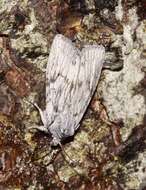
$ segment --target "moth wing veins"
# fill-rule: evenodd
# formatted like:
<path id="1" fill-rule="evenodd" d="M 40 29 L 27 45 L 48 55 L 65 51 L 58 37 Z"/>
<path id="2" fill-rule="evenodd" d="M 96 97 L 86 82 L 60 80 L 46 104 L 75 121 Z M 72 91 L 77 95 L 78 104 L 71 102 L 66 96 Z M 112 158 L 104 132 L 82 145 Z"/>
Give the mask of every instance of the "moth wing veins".
<path id="1" fill-rule="evenodd" d="M 52 134 L 53 140 L 52 142 L 55 142 L 55 144 L 59 144 L 63 138 L 65 138 L 74 135 L 75 131 L 79 126 L 82 118 L 89 104 L 97 86 L 103 65 L 104 60 L 105 56 L 105 50 L 103 46 L 94 45 L 90 45 L 86 46 L 80 52 L 71 41 L 62 35 L 58 34 L 53 41 L 51 48 L 46 71 L 46 108 L 45 113 L 38 107 L 42 120 L 46 129 Z M 43 114 L 46 113 L 46 115 Z"/>

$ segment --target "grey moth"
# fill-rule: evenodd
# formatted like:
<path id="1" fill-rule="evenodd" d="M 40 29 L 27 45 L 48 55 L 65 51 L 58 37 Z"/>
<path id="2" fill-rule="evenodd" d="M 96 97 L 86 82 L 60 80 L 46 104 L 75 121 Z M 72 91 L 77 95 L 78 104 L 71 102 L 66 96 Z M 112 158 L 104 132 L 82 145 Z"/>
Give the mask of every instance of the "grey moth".
<path id="1" fill-rule="evenodd" d="M 88 45 L 84 47 L 81 51 L 67 38 L 60 34 L 57 34 L 54 39 L 51 48 L 47 66 L 46 71 L 46 106 L 45 110 L 42 110 L 36 105 L 39 110 L 43 126 L 40 126 L 39 129 L 52 134 L 53 139 L 52 141 L 53 145 L 61 144 L 61 141 L 68 137 L 73 135 L 80 125 L 81 120 L 94 93 L 97 86 L 103 65 L 104 60 L 105 56 L 105 48 L 100 45 Z"/>

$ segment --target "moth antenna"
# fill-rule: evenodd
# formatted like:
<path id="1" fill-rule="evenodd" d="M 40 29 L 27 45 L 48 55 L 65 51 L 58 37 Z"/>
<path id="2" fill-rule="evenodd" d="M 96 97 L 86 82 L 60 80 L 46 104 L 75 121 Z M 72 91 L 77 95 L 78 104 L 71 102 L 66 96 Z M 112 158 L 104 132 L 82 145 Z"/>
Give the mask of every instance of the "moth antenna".
<path id="1" fill-rule="evenodd" d="M 62 151 L 62 155 L 64 158 L 67 164 L 69 165 L 69 167 L 71 167 L 72 170 L 78 175 L 81 176 L 81 174 L 77 170 L 74 169 L 74 166 L 76 164 L 75 161 L 74 161 L 70 158 L 70 156 L 66 153 L 66 151 L 64 150 L 64 148 L 60 142 L 58 144 L 59 145 Z M 68 159 L 65 159 L 68 158 Z M 68 160 L 69 159 L 69 160 Z"/>
<path id="2" fill-rule="evenodd" d="M 66 152 L 64 149 L 64 148 L 60 142 L 59 141 L 59 145 L 61 149 L 65 156 L 64 157 L 66 156 L 71 162 L 71 163 L 74 162 Z"/>
<path id="3" fill-rule="evenodd" d="M 75 161 L 72 160 L 71 157 L 66 152 L 64 148 L 61 143 L 59 143 L 60 148 L 61 148 L 62 152 L 65 154 L 63 155 L 68 164 L 71 166 L 73 165 L 73 163 L 75 163 Z M 65 157 L 67 157 L 69 159 L 69 161 Z M 69 162 L 69 161 L 71 161 Z"/>

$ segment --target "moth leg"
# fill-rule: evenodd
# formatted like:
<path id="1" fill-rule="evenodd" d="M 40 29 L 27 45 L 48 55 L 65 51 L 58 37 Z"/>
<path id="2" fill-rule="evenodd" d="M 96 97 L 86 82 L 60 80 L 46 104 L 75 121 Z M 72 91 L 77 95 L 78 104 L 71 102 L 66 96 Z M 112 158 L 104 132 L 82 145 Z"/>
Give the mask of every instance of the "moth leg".
<path id="1" fill-rule="evenodd" d="M 31 126 L 29 130 L 31 132 L 33 132 L 33 129 L 36 130 L 42 131 L 46 133 L 48 133 L 48 132 L 47 128 L 43 125 L 39 126 L 35 125 L 37 126 Z"/>
<path id="2" fill-rule="evenodd" d="M 46 112 L 41 109 L 37 104 L 30 101 L 26 99 L 24 99 L 24 101 L 30 104 L 31 104 L 37 108 L 39 112 L 41 119 L 44 125 L 44 127 L 47 126 L 47 121 Z"/>
<path id="3" fill-rule="evenodd" d="M 47 124 L 47 120 L 45 115 L 45 111 L 43 111 L 35 102 L 34 105 L 38 110 L 42 121 L 44 125 L 44 127 L 44 129 Z M 39 126 L 42 127 L 43 127 L 43 126 Z"/>

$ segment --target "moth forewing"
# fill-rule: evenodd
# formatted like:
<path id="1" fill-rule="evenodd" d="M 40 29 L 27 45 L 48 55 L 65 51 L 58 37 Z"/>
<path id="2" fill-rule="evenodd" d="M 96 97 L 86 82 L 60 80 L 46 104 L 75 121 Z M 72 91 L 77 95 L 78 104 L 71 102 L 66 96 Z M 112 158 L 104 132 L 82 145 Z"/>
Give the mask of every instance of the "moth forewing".
<path id="1" fill-rule="evenodd" d="M 84 47 L 82 51 L 82 62 L 83 62 L 85 66 L 85 70 L 86 74 L 84 75 L 86 76 L 85 80 L 87 80 L 84 82 L 88 82 L 90 84 L 89 86 L 91 95 L 93 92 L 91 91 L 94 91 L 97 85 L 101 72 L 102 69 L 105 56 L 105 48 L 103 46 L 93 45 L 89 45 Z"/>
<path id="2" fill-rule="evenodd" d="M 101 72 L 104 60 L 105 54 L 105 50 L 103 46 L 91 45 L 89 45 L 82 49 L 81 64 L 83 69 L 82 73 L 80 73 L 77 83 L 79 83 L 80 88 L 76 91 L 76 96 L 73 97 L 73 101 L 75 99 L 76 102 L 72 103 L 73 107 L 72 108 L 76 113 L 76 119 L 75 117 L 76 123 L 75 130 L 80 125 L 78 125 L 84 114 L 94 93 L 97 86 L 98 82 Z M 80 77 L 80 76 L 84 76 L 83 78 L 83 82 L 82 80 Z"/>

